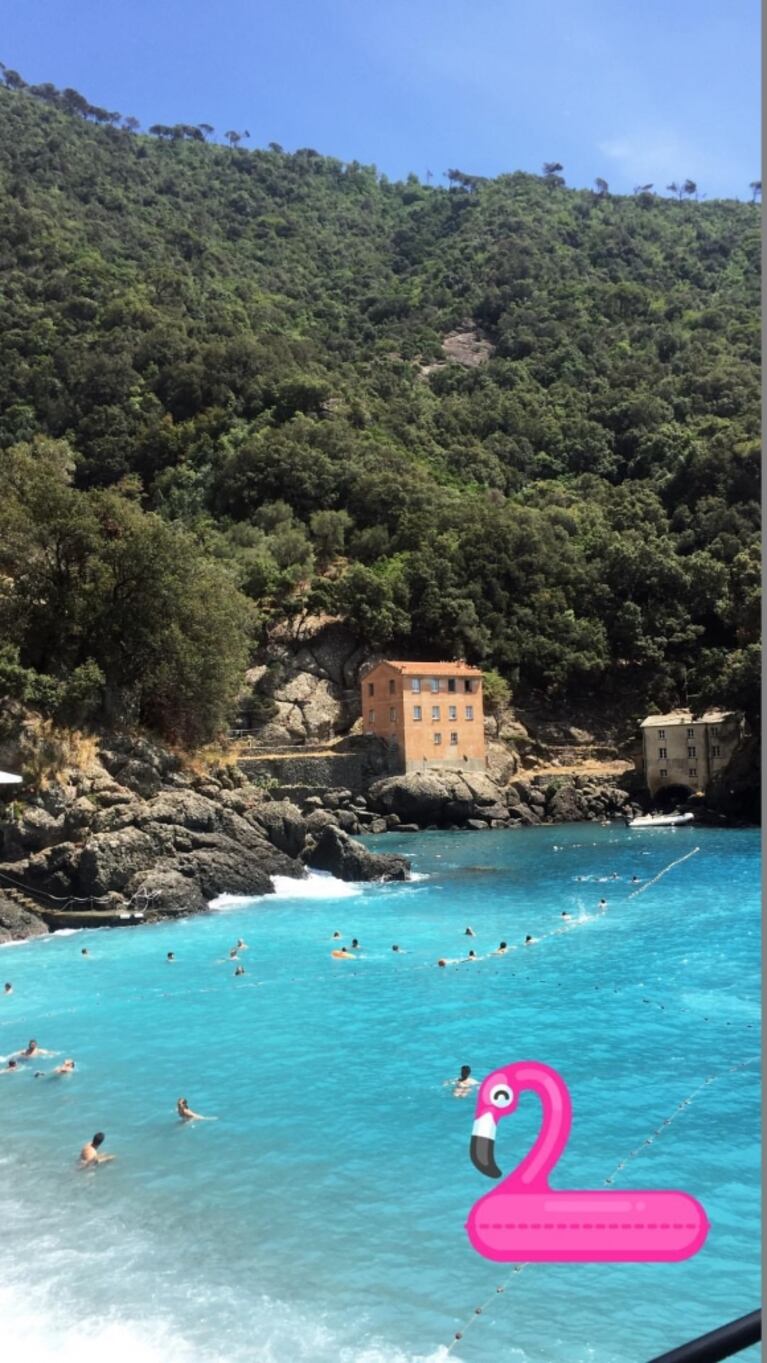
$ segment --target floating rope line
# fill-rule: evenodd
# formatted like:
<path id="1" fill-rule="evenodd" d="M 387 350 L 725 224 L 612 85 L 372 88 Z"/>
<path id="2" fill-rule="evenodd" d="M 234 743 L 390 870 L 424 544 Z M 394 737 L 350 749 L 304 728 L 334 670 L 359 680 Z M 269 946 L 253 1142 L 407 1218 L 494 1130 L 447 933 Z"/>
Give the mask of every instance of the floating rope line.
<path id="1" fill-rule="evenodd" d="M 602 1187 L 611 1185 L 616 1175 L 657 1140 L 663 1134 L 682 1112 L 686 1110 L 703 1091 L 721 1079 L 754 1064 L 761 1064 L 761 1057 L 756 1056 L 729 1067 L 718 1074 L 709 1076 L 679 1103 L 669 1117 L 665 1118 L 655 1130 L 643 1141 L 629 1152 L 602 1181 Z M 467 1330 L 481 1316 L 486 1312 L 491 1302 L 498 1296 L 504 1294 L 515 1276 L 531 1266 L 530 1262 L 522 1262 L 514 1265 L 505 1279 L 495 1287 L 494 1291 L 474 1309 L 460 1330 L 456 1331 L 450 1344 L 446 1346 L 446 1353 L 450 1355 L 464 1337 Z"/>
<path id="2" fill-rule="evenodd" d="M 700 851 L 700 847 L 696 847 L 682 857 L 672 862 L 652 879 L 644 884 L 638 889 L 628 896 L 629 900 L 641 894 L 655 884 L 672 869 L 690 858 Z"/>

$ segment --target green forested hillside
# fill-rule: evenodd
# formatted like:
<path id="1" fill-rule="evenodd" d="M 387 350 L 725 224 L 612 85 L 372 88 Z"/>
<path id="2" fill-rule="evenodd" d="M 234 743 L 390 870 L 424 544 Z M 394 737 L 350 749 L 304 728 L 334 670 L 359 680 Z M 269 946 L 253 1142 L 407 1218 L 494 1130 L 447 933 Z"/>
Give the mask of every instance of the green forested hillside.
<path id="1" fill-rule="evenodd" d="M 450 189 L 387 181 L 370 168 L 303 151 L 229 149 L 186 136 L 148 137 L 62 111 L 56 95 L 0 89 L 0 454 L 12 492 L 2 516 L 0 688 L 35 691 L 44 672 L 50 704 L 103 706 L 197 738 L 220 723 L 245 652 L 281 617 L 319 609 L 346 616 L 372 646 L 468 658 L 498 668 L 519 692 L 625 694 L 664 706 L 683 697 L 737 701 L 754 714 L 758 627 L 759 211 L 753 204 L 572 191 L 553 178 L 513 172 L 488 182 L 455 176 Z M 124 669 L 135 645 L 107 626 L 128 563 L 159 587 L 142 605 L 141 666 Z M 488 361 L 471 368 L 444 362 L 444 336 L 474 329 L 487 341 Z M 178 686 L 212 698 L 203 720 L 180 721 L 169 699 Z M 203 665 L 191 641 L 206 619 L 210 658 Z M 71 673 L 91 678 L 72 699 Z M 166 585 L 167 563 L 185 564 Z M 91 538 L 73 534 L 80 515 Z"/>

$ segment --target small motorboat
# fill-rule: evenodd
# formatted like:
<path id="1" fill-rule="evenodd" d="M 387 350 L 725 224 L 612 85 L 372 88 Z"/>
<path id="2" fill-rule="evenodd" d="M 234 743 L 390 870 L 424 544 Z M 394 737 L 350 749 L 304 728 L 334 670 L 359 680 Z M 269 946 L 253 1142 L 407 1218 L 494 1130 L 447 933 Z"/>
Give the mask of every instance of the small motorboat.
<path id="1" fill-rule="evenodd" d="M 694 822 L 694 814 L 690 811 L 682 813 L 677 812 L 668 814 L 659 813 L 639 816 L 627 821 L 627 826 L 631 828 L 645 828 L 684 825 Z"/>

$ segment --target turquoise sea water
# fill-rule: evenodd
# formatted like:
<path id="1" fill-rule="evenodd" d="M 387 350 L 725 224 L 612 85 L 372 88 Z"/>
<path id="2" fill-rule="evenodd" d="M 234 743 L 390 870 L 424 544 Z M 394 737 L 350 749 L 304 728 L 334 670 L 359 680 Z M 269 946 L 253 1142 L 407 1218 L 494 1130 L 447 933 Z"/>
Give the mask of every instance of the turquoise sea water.
<path id="1" fill-rule="evenodd" d="M 579 825 L 481 834 L 436 833 L 374 840 L 376 850 L 406 850 L 422 878 L 404 885 L 349 887 L 323 877 L 180 923 L 60 936 L 0 952 L 0 971 L 15 993 L 0 999 L 0 1052 L 5 1056 L 32 1037 L 78 1065 L 74 1077 L 34 1079 L 34 1070 L 0 1079 L 0 1296 L 4 1359 L 155 1363 L 395 1363 L 443 1359 L 456 1330 L 465 1333 L 449 1357 L 469 1363 L 639 1363 L 756 1306 L 758 1295 L 758 1066 L 729 1070 L 758 1056 L 759 976 L 758 834 L 754 831 L 632 830 Z M 444 1082 L 468 1062 L 477 1076 L 514 1059 L 539 1059 L 559 1069 L 571 1089 L 573 1132 L 553 1185 L 593 1188 L 635 1147 L 642 1151 L 616 1177 L 614 1187 L 682 1187 L 703 1201 L 713 1226 L 698 1257 L 676 1265 L 534 1265 L 515 1275 L 474 1255 L 462 1229 L 468 1210 L 490 1187 L 467 1157 L 474 1103 L 455 1100 Z M 540 1109 L 529 1094 L 499 1129 L 496 1157 L 507 1172 L 534 1139 Z M 117 1161 L 90 1173 L 73 1168 L 80 1145 L 100 1127 Z M 437 969 L 437 956 L 488 955 L 502 938 L 518 948 L 507 956 Z M 333 930 L 363 945 L 358 962 L 330 960 Z M 216 1122 L 182 1126 L 174 1107 L 181 1094 Z M 238 936 L 247 939 L 246 976 L 236 979 L 225 955 Z M 633 899 L 632 874 L 646 882 L 697 845 L 700 851 Z M 642 1142 L 674 1113 L 676 1119 L 650 1147 Z M 717 1078 L 679 1112 L 676 1107 L 712 1075 Z M 576 925 L 561 932 L 563 909 Z"/>

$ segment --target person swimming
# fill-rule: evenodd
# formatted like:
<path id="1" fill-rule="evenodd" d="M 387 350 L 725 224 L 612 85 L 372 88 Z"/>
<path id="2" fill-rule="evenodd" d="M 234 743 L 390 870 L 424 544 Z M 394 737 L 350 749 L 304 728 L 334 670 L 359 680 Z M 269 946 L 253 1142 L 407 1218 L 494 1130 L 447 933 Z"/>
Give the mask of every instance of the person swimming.
<path id="1" fill-rule="evenodd" d="M 352 939 L 351 948 L 353 950 L 361 950 L 361 948 L 357 938 L 356 937 Z"/>
<path id="2" fill-rule="evenodd" d="M 52 1075 L 65 1075 L 73 1073 L 75 1070 L 75 1061 L 68 1057 L 60 1066 L 56 1067 L 51 1071 Z"/>
<path id="3" fill-rule="evenodd" d="M 169 962 L 175 962 L 175 954 L 170 950 L 167 954 L 166 959 Z"/>
<path id="4" fill-rule="evenodd" d="M 84 947 L 83 947 L 80 954 L 83 956 L 88 956 L 89 954 L 88 949 Z"/>
<path id="5" fill-rule="evenodd" d="M 12 1057 L 8 1060 L 6 1068 L 0 1070 L 0 1074 L 15 1073 L 20 1072 L 18 1062 L 15 1058 Z"/>
<path id="6" fill-rule="evenodd" d="M 607 907 L 607 901 L 603 898 L 601 898 L 597 906 L 599 911 L 602 912 L 606 911 Z"/>
<path id="7" fill-rule="evenodd" d="M 183 1121 L 202 1120 L 216 1120 L 216 1118 L 210 1117 L 205 1117 L 193 1111 L 190 1107 L 186 1098 L 182 1097 L 177 1100 L 177 1111 L 178 1115 Z"/>
<path id="8" fill-rule="evenodd" d="M 331 952 L 331 957 L 338 959 L 350 959 L 354 960 L 357 958 L 345 947 L 341 947 L 340 949 L 336 949 Z"/>
<path id="9" fill-rule="evenodd" d="M 640 883 L 640 877 L 639 877 L 635 874 L 633 874 L 631 880 L 632 883 Z"/>
<path id="10" fill-rule="evenodd" d="M 571 915 L 566 911 L 562 911 L 561 913 L 561 917 L 566 920 L 570 920 L 571 919 Z"/>
<path id="11" fill-rule="evenodd" d="M 499 955 L 506 954 L 508 950 L 507 944 L 505 941 L 501 941 L 497 950 L 492 954 Z"/>
<path id="12" fill-rule="evenodd" d="M 475 961 L 478 959 L 474 950 L 470 949 L 466 958 L 467 961 Z"/>
<path id="13" fill-rule="evenodd" d="M 401 949 L 399 945 L 395 944 L 393 945 L 392 946 L 392 951 L 396 953 L 401 953 Z"/>
<path id="14" fill-rule="evenodd" d="M 332 934 L 332 940 L 338 940 L 342 937 L 341 936 L 340 932 L 336 931 Z"/>
<path id="15" fill-rule="evenodd" d="M 529 945 L 534 943 L 536 939 L 531 935 L 528 934 L 525 938 L 524 945 Z"/>
<path id="16" fill-rule="evenodd" d="M 469 926 L 467 926 L 464 935 L 472 937 L 476 935 L 473 929 Z"/>
<path id="17" fill-rule="evenodd" d="M 244 975 L 245 971 L 244 966 L 238 963 L 234 972 L 235 977 Z"/>
<path id="18" fill-rule="evenodd" d="M 97 1131 L 90 1141 L 85 1144 L 80 1153 L 80 1163 L 82 1167 L 109 1162 L 114 1160 L 116 1156 L 109 1154 L 100 1154 L 99 1150 L 105 1139 L 105 1134 Z"/>
<path id="19" fill-rule="evenodd" d="M 457 1079 L 453 1081 L 448 1081 L 453 1084 L 453 1096 L 457 1098 L 463 1098 L 468 1096 L 472 1087 L 478 1086 L 478 1081 L 471 1076 L 471 1067 L 467 1065 L 462 1065 Z"/>
<path id="20" fill-rule="evenodd" d="M 4 983 L 4 988 L 3 992 L 7 995 L 13 993 L 13 985 L 9 982 Z"/>
<path id="21" fill-rule="evenodd" d="M 25 1060 L 42 1056 L 52 1056 L 54 1052 L 43 1049 L 39 1047 L 36 1039 L 31 1039 L 28 1043 L 25 1049 L 17 1053 L 19 1058 Z"/>
<path id="22" fill-rule="evenodd" d="M 445 968 L 447 963 L 446 958 L 439 958 L 437 962 L 437 966 L 441 968 Z"/>
<path id="23" fill-rule="evenodd" d="M 238 938 L 237 942 L 235 945 L 235 949 L 239 951 L 248 949 L 248 945 L 242 938 Z"/>

